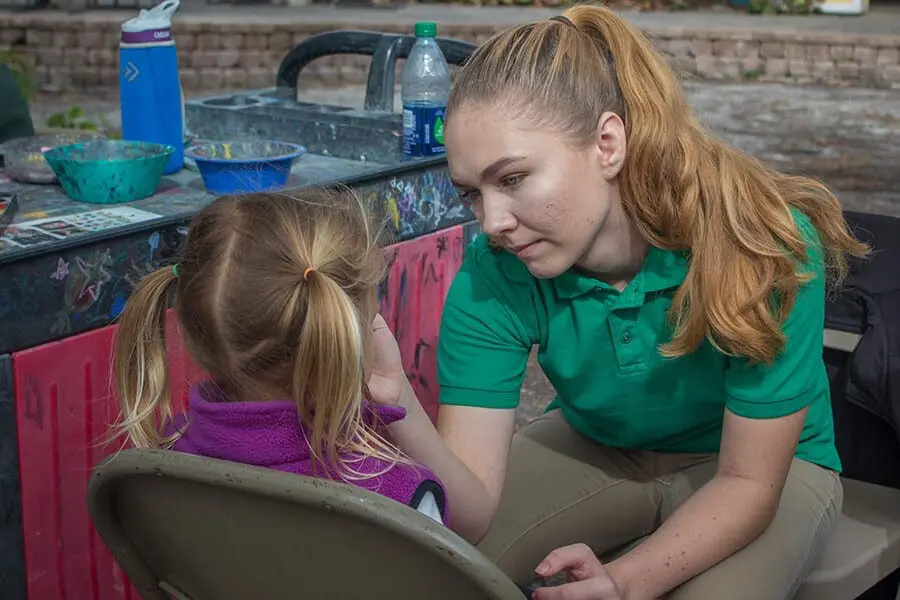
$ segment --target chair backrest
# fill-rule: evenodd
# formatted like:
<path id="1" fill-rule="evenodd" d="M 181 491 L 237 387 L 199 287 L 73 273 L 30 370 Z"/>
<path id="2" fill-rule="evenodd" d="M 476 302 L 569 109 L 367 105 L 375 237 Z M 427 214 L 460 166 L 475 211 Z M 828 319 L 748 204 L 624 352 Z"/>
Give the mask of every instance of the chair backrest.
<path id="1" fill-rule="evenodd" d="M 448 600 L 521 600 L 522 592 L 494 565 L 466 541 L 428 517 L 391 499 L 345 484 L 175 452 L 126 449 L 94 469 L 87 494 L 90 513 L 97 530 L 133 584 L 145 599 L 230 600 L 297 598 Z"/>

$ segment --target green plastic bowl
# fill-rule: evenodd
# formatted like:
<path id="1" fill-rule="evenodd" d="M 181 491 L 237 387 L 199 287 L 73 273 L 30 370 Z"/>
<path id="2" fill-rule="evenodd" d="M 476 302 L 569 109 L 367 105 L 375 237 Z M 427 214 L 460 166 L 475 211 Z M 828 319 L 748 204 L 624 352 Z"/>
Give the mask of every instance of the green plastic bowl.
<path id="1" fill-rule="evenodd" d="M 152 143 L 116 140 L 98 140 L 53 148 L 44 153 L 44 157 L 56 175 L 65 193 L 75 201 L 99 204 L 117 204 L 135 201 L 151 196 L 155 191 L 162 177 L 164 168 L 174 149 L 170 146 Z"/>

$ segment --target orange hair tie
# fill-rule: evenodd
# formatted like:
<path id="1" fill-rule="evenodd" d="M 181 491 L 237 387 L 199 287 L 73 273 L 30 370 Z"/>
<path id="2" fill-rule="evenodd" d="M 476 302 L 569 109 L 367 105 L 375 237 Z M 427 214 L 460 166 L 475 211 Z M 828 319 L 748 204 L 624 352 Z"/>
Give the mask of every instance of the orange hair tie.
<path id="1" fill-rule="evenodd" d="M 314 272 L 315 272 L 316 269 L 312 267 L 309 267 L 305 269 L 303 273 L 303 277 L 304 281 L 307 281 L 310 274 Z"/>

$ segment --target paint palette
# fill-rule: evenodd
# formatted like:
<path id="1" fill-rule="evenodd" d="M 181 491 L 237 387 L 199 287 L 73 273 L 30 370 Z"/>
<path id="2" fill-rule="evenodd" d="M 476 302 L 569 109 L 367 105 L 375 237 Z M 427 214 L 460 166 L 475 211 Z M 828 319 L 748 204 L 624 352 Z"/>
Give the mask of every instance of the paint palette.
<path id="1" fill-rule="evenodd" d="M 159 219 L 158 214 L 129 207 L 115 207 L 106 209 L 64 215 L 21 222 L 7 227 L 4 233 L 0 227 L 0 251 L 12 248 L 29 247 L 57 241 L 71 237 L 110 230 L 133 224 Z"/>

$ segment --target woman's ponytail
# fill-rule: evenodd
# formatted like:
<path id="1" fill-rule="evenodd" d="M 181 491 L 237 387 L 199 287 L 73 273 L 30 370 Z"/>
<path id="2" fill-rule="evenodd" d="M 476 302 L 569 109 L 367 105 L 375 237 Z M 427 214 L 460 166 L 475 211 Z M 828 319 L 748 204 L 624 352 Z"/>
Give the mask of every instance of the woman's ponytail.
<path id="1" fill-rule="evenodd" d="M 785 345 L 782 323 L 792 307 L 800 287 L 813 276 L 797 268 L 810 260 L 809 239 L 800 231 L 792 211 L 796 210 L 810 219 L 821 241 L 827 274 L 838 283 L 847 271 L 847 255 L 864 257 L 868 250 L 849 233 L 838 200 L 824 185 L 809 178 L 784 175 L 770 169 L 755 158 L 707 133 L 694 116 L 672 69 L 639 30 L 608 9 L 583 5 L 566 10 L 565 15 L 581 33 L 587 34 L 610 65 L 624 111 L 628 147 L 625 163 L 619 175 L 623 207 L 643 236 L 654 246 L 690 252 L 691 268 L 674 298 L 670 312 L 674 328 L 672 340 L 660 350 L 670 358 L 691 353 L 706 339 L 726 354 L 749 358 L 752 362 L 771 363 Z"/>
<path id="2" fill-rule="evenodd" d="M 564 12 L 581 33 L 589 36 L 611 68 L 611 82 L 617 89 L 626 129 L 628 146 L 625 165 L 621 173 L 624 207 L 644 236 L 654 244 L 665 247 L 689 248 L 700 222 L 697 203 L 700 198 L 697 175 L 701 153 L 696 152 L 697 147 L 704 144 L 704 135 L 687 104 L 676 75 L 646 37 L 616 14 L 604 8 L 580 5 Z"/>

